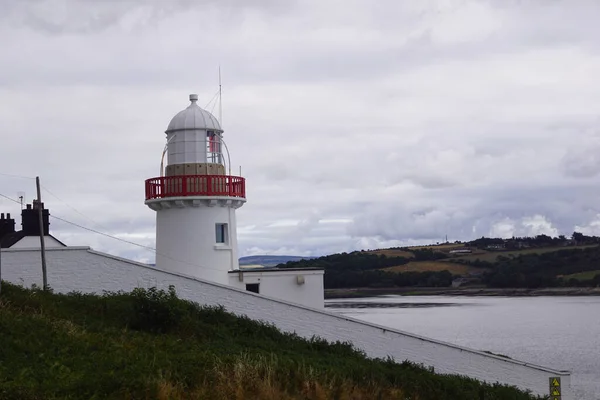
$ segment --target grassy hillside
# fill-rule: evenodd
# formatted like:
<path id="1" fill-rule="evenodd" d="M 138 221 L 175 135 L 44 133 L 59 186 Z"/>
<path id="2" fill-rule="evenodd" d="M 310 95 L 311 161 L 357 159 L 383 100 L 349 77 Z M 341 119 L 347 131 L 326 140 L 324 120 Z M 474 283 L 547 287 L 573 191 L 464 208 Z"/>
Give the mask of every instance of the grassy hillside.
<path id="1" fill-rule="evenodd" d="M 586 281 L 594 279 L 596 275 L 600 275 L 600 270 L 592 270 L 594 271 L 589 271 L 577 273 L 566 275 L 563 276 L 563 279 L 568 280 L 575 279 L 573 280 L 582 281 Z"/>
<path id="2" fill-rule="evenodd" d="M 278 331 L 274 327 L 230 314 L 219 308 L 206 308 L 178 299 L 173 291 L 142 290 L 98 296 L 77 294 L 58 295 L 34 289 L 28 290 L 3 283 L 0 302 L 0 398 L 20 400 L 47 399 L 349 399 L 412 399 L 416 400 L 473 399 L 534 399 L 530 395 L 506 386 L 482 384 L 471 379 L 439 375 L 410 363 L 397 364 L 387 360 L 371 360 L 345 343 L 329 344 L 318 339 L 308 341 Z"/>
<path id="3" fill-rule="evenodd" d="M 481 270 L 464 264 L 441 261 L 412 261 L 403 265 L 384 268 L 381 270 L 392 272 L 418 272 L 433 271 L 437 272 L 442 271 L 448 271 L 454 275 L 465 275 L 474 270 Z"/>
<path id="4" fill-rule="evenodd" d="M 498 261 L 499 257 L 515 257 L 530 254 L 542 254 L 555 252 L 566 249 L 563 247 L 543 247 L 539 248 L 530 248 L 518 250 L 498 251 L 475 250 L 472 254 L 455 256 L 451 258 L 458 260 L 467 260 L 472 261 L 477 260 L 489 262 L 494 262 Z M 580 246 L 569 246 L 568 249 L 583 249 L 596 247 L 599 245 L 584 245 Z"/>
<path id="5" fill-rule="evenodd" d="M 279 265 L 279 267 L 316 267 L 325 269 L 324 283 L 325 289 L 346 289 L 367 288 L 381 290 L 411 287 L 426 288 L 447 288 L 455 283 L 462 288 L 466 286 L 489 288 L 535 288 L 595 287 L 600 286 L 600 275 L 589 271 L 597 271 L 600 264 L 600 237 L 588 236 L 574 232 L 571 238 L 540 235 L 533 237 L 515 237 L 508 239 L 484 237 L 467 242 L 447 243 L 432 245 L 356 251 L 349 253 L 335 254 L 308 260 L 297 261 Z"/>

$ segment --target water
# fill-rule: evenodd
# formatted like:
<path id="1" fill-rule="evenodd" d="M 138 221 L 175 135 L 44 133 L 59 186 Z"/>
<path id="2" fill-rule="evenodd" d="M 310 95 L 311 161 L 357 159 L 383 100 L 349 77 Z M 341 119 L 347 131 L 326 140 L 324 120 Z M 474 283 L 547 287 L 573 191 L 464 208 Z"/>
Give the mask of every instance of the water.
<path id="1" fill-rule="evenodd" d="M 520 360 L 560 370 L 572 371 L 571 382 L 576 400 L 600 400 L 600 297 L 474 297 L 452 296 L 383 296 L 374 298 L 328 300 L 325 305 L 329 310 L 362 320 L 479 350 L 487 350 Z"/>

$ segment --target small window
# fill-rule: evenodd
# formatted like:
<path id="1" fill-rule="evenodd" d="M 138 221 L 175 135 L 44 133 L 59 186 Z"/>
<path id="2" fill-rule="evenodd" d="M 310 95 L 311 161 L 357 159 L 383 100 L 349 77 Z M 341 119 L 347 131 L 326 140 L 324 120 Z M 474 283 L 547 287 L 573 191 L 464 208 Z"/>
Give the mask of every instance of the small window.
<path id="1" fill-rule="evenodd" d="M 246 284 L 246 290 L 251 292 L 259 294 L 259 283 L 249 283 L 251 284 Z"/>
<path id="2" fill-rule="evenodd" d="M 217 223 L 216 226 L 216 243 L 222 244 L 226 244 L 227 242 L 227 224 L 221 223 Z"/>

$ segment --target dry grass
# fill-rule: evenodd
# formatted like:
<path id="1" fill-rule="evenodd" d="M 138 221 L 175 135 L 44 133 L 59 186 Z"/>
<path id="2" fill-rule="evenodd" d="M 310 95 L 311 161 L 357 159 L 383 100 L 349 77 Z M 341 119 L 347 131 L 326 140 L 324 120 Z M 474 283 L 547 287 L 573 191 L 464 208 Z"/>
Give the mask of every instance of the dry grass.
<path id="1" fill-rule="evenodd" d="M 157 399 L 162 400 L 204 399 L 225 400 L 244 400 L 249 399 L 272 400 L 295 400 L 299 399 L 318 400 L 326 400 L 334 398 L 342 400 L 395 399 L 404 398 L 404 393 L 401 389 L 392 387 L 382 387 L 376 384 L 356 385 L 349 380 L 339 381 L 323 381 L 310 367 L 300 366 L 300 372 L 304 377 L 299 386 L 291 390 L 288 384 L 277 378 L 276 371 L 278 364 L 276 357 L 262 357 L 254 358 L 243 354 L 233 366 L 217 362 L 213 369 L 214 378 L 209 381 L 205 378 L 201 378 L 205 383 L 194 389 L 187 388 L 180 383 L 174 382 L 166 376 L 160 376 L 149 384 L 156 387 Z"/>
<path id="2" fill-rule="evenodd" d="M 430 245 L 416 246 L 410 247 L 407 249 L 412 250 L 423 250 L 428 249 L 435 250 L 443 252 L 459 248 L 463 248 L 465 244 L 461 244 L 449 243 L 448 244 Z"/>
<path id="3" fill-rule="evenodd" d="M 447 270 L 453 274 L 458 275 L 464 275 L 474 269 L 474 267 L 455 263 L 440 261 L 412 261 L 407 264 L 385 268 L 382 270 L 393 272 L 411 272 L 440 271 Z"/>
<path id="4" fill-rule="evenodd" d="M 370 251 L 370 253 L 378 255 L 384 255 L 387 257 L 398 257 L 413 258 L 414 254 L 411 252 L 405 250 L 395 249 L 377 249 L 379 250 L 374 250 Z"/>

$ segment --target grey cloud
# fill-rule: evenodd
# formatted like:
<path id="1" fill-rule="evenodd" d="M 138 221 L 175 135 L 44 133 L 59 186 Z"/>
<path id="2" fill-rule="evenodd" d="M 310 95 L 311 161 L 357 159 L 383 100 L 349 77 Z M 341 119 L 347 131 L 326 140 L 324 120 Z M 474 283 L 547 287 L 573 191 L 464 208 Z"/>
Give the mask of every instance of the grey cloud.
<path id="1" fill-rule="evenodd" d="M 498 56 L 512 52 L 520 45 L 524 50 L 535 45 L 558 46 L 554 40 L 541 44 L 536 40 L 528 41 L 529 36 L 537 34 L 538 30 L 531 29 L 529 20 L 518 19 L 509 26 L 522 34 L 517 39 L 509 28 L 492 35 L 458 43 L 436 43 L 431 36 L 431 26 L 435 26 L 436 19 L 419 18 L 408 25 L 399 23 L 394 13 L 378 17 L 395 23 L 387 25 L 374 20 L 366 29 L 377 34 L 369 41 L 357 43 L 351 39 L 337 41 L 328 39 L 327 18 L 316 19 L 315 25 L 277 24 L 275 28 L 288 28 L 279 35 L 267 35 L 265 25 L 278 18 L 280 13 L 286 11 L 284 21 L 291 21 L 297 15 L 312 21 L 311 6 L 290 12 L 293 6 L 281 6 L 284 2 L 262 1 L 247 3 L 237 12 L 243 13 L 246 7 L 262 11 L 259 17 L 245 21 L 241 19 L 203 21 L 207 16 L 199 11 L 208 4 L 218 15 L 230 13 L 240 8 L 208 1 L 200 5 L 183 2 L 151 2 L 141 5 L 137 2 L 116 2 L 112 3 L 88 2 L 79 3 L 83 11 L 73 11 L 75 21 L 86 26 L 96 24 L 107 30 L 127 11 L 148 8 L 150 13 L 168 12 L 183 20 L 192 35 L 187 42 L 175 39 L 175 30 L 181 24 L 180 20 L 169 21 L 165 32 L 152 28 L 147 31 L 142 39 L 113 31 L 106 37 L 95 35 L 84 40 L 72 39 L 70 46 L 80 49 L 70 65 L 53 62 L 53 56 L 64 51 L 64 47 L 53 48 L 52 43 L 37 50 L 37 58 L 29 58 L 26 52 L 17 56 L 17 62 L 36 62 L 40 54 L 46 55 L 46 69 L 42 75 L 33 67 L 27 74 L 29 81 L 37 79 L 63 84 L 94 82 L 105 84 L 143 84 L 150 82 L 167 86 L 176 82 L 184 83 L 198 77 L 196 69 L 179 71 L 176 63 L 182 54 L 196 53 L 228 67 L 235 79 L 258 82 L 280 82 L 289 80 L 319 82 L 377 79 L 417 69 L 425 65 L 435 65 L 456 60 L 471 60 Z M 14 84 L 21 74 L 10 74 L 12 64 L 7 64 L 6 85 Z M 96 18 L 89 21 L 80 15 L 99 7 Z M 520 15 L 520 8 L 509 9 L 508 20 Z M 344 9 L 324 9 L 325 16 L 335 12 L 344 15 Z M 28 6 L 13 6 L 14 12 L 27 13 Z M 546 10 L 541 3 L 530 12 L 538 12 Z M 548 23 L 545 30 L 557 29 Z M 202 24 L 194 23 L 194 18 L 203 20 Z M 582 25 L 595 27 L 592 23 Z"/>
<path id="2" fill-rule="evenodd" d="M 195 1 L 191 0 L 171 0 L 167 1 L 157 0 L 62 0 L 34 0 L 25 1 L 9 0 L 2 5 L 4 18 L 12 21 L 13 25 L 21 24 L 36 31 L 54 35 L 61 34 L 93 34 L 102 32 L 115 26 L 126 25 L 131 29 L 138 30 L 150 26 L 155 26 L 161 21 L 176 14 L 185 12 L 191 9 L 203 9 L 213 16 L 216 7 L 227 14 L 232 15 L 248 9 L 265 9 L 271 12 L 279 12 L 287 7 L 280 2 L 272 0 L 256 0 L 240 2 L 233 0 L 220 1 L 214 0 Z"/>
<path id="3" fill-rule="evenodd" d="M 54 215 L 153 247 L 155 213 L 144 206 L 144 180 L 157 175 L 168 119 L 187 105 L 187 93 L 198 92 L 205 105 L 217 89 L 217 66 L 221 63 L 224 79 L 224 126 L 235 174 L 240 164 L 247 179 L 248 203 L 237 211 L 241 255 L 258 253 L 316 255 L 359 248 L 410 244 L 485 235 L 536 232 L 543 229 L 569 234 L 577 226 L 595 230 L 598 217 L 597 161 L 598 91 L 595 76 L 598 25 L 593 18 L 598 6 L 593 2 L 515 2 L 509 3 L 466 1 L 444 5 L 440 2 L 382 2 L 373 7 L 357 0 L 342 3 L 254 1 L 241 8 L 230 2 L 77 2 L 77 8 L 62 20 L 39 14 L 28 2 L 1 2 L 0 37 L 2 43 L 0 87 L 3 173 L 42 177 L 42 184 L 94 221 L 83 217 L 47 193 L 44 198 Z M 151 260 L 151 252 L 55 221 L 51 229 L 70 244 L 87 244 L 104 251 Z M 31 181 L 0 176 L 1 193 L 15 197 L 24 190 L 29 201 L 36 193 Z M 1 211 L 19 214 L 18 205 L 0 199 Z"/>
<path id="4" fill-rule="evenodd" d="M 562 167 L 566 176 L 577 178 L 590 178 L 598 176 L 600 172 L 600 142 L 590 144 L 584 148 L 570 149 L 562 160 Z"/>

